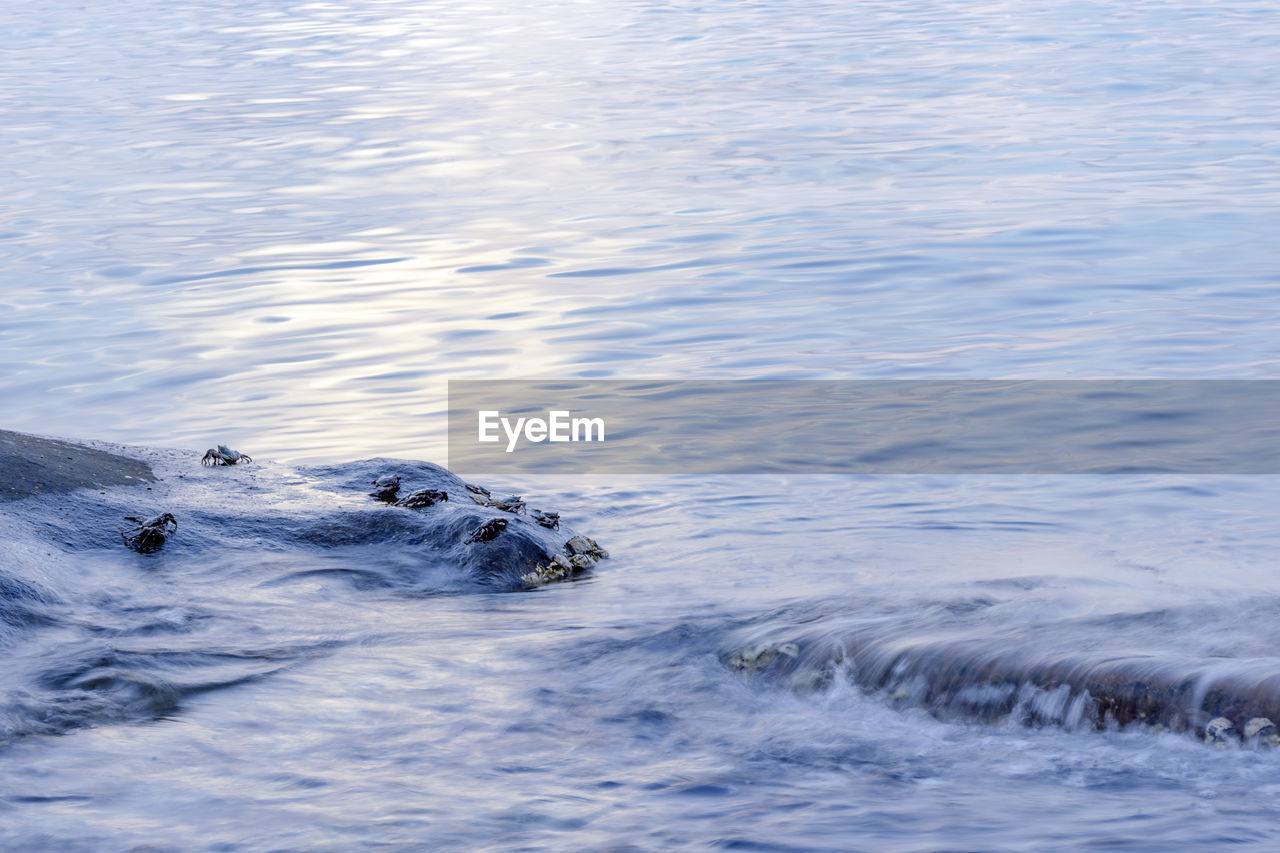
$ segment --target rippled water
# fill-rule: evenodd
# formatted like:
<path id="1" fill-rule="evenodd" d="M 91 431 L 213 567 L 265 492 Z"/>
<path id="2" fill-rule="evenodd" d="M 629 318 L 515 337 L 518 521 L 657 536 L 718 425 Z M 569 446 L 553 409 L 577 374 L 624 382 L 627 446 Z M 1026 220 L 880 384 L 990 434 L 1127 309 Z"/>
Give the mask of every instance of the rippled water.
<path id="1" fill-rule="evenodd" d="M 136 1 L 97 10 L 50 2 L 10 10 L 1 150 L 6 188 L 3 337 L 11 427 L 141 442 L 163 435 L 198 445 L 217 432 L 279 456 L 439 455 L 446 378 L 665 376 L 747 377 L 1266 376 L 1275 365 L 1277 158 L 1278 27 L 1271 4 L 1082 3 L 674 4 L 194 4 L 174 9 Z"/>
<path id="2" fill-rule="evenodd" d="M 342 463 L 332 469 L 261 466 L 262 491 L 240 496 L 243 518 L 266 512 L 295 478 L 314 488 L 374 472 L 363 456 L 443 459 L 448 378 L 1273 378 L 1277 359 L 1280 23 L 1272 3 L 1092 3 L 312 3 L 72 4 L 56 1 L 9 8 L 0 67 L 0 391 L 6 428 L 200 450 L 222 440 L 269 461 Z M 121 493 L 0 505 L 5 516 L 0 841 L 18 849 L 287 849 L 414 848 L 1029 849 L 1275 841 L 1280 784 L 1273 752 L 1205 747 L 1189 735 L 983 718 L 839 677 L 815 690 L 725 665 L 744 644 L 790 642 L 831 652 L 871 638 L 917 657 L 934 648 L 1076 660 L 1140 659 L 1180 672 L 1280 673 L 1273 478 L 770 478 L 503 482 L 560 510 L 614 554 L 590 579 L 527 593 L 495 593 L 429 572 L 415 552 L 381 542 L 332 551 L 183 537 L 145 560 L 89 535 L 144 500 Z M 205 471 L 181 488 L 186 517 L 246 480 Z M 289 525 L 313 512 L 305 495 L 278 517 Z M 196 457 L 172 455 L 169 483 Z"/>

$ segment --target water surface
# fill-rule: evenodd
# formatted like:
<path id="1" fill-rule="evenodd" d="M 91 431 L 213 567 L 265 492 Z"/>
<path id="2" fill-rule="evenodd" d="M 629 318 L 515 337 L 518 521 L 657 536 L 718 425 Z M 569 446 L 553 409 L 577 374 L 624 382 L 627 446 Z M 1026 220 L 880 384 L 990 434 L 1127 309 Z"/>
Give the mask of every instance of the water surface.
<path id="1" fill-rule="evenodd" d="M 227 442 L 266 462 L 337 464 L 337 470 L 263 466 L 260 513 L 302 488 L 286 518 L 306 518 L 308 489 L 371 472 L 362 457 L 444 458 L 446 380 L 469 378 L 1274 378 L 1277 361 L 1280 20 L 1264 2 L 586 3 L 121 3 L 97 7 L 55 1 L 8 9 L 0 68 L 0 382 L 5 428 L 189 449 Z M 839 680 L 815 693 L 727 668 L 732 651 L 762 638 L 841 638 L 874 628 L 913 642 L 1140 657 L 1196 670 L 1217 663 L 1277 672 L 1276 485 L 1268 478 L 776 477 L 496 483 L 559 509 L 614 554 L 589 580 L 527 593 L 495 593 L 431 572 L 416 555 L 383 543 L 332 552 L 189 540 L 144 561 L 111 542 L 52 535 L 149 505 L 124 493 L 5 505 L 0 839 L 19 849 L 477 849 L 1031 849 L 1275 843 L 1280 785 L 1274 753 L 1205 747 L 1189 735 L 948 717 Z M 226 477 L 183 485 L 188 514 L 242 481 Z"/>

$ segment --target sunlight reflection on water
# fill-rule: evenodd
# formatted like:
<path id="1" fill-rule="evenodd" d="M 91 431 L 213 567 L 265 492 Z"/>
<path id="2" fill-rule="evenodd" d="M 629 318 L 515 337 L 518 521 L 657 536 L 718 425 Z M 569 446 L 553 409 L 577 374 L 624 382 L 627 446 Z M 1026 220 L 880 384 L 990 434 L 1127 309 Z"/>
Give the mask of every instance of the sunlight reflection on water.
<path id="1" fill-rule="evenodd" d="M 441 455 L 444 382 L 450 378 L 556 377 L 1265 376 L 1276 360 L 1274 297 L 1276 182 L 1275 55 L 1250 3 L 1202 17 L 1190 9 L 1043 6 L 1012 17 L 993 4 L 740 6 L 440 7 L 398 3 L 375 6 L 184 7 L 155 18 L 143 4 L 123 4 L 109 18 L 48 5 L 16 11 L 17 48 L 5 54 L 7 130 L 0 143 L 15 206 L 0 248 L 7 315 L 1 322 L 10 427 L 136 441 L 202 445 L 219 436 L 283 458 Z"/>
<path id="2" fill-rule="evenodd" d="M 444 456 L 448 379 L 1273 378 L 1277 364 L 1280 25 L 1269 2 L 803 2 L 303 3 L 74 4 L 56 0 L 9 8 L 0 67 L 0 358 L 5 428 L 199 450 L 223 441 L 262 461 Z M 616 555 L 593 579 L 525 595 L 408 596 L 310 573 L 311 552 L 214 549 L 152 569 L 36 539 L 19 566 L 65 591 L 54 622 L 14 629 L 30 659 L 87 676 L 183 642 L 215 661 L 228 649 L 333 648 L 277 676 L 189 701 L 173 718 L 19 742 L 2 768 L 0 830 L 19 823 L 23 849 L 100 850 L 103 843 L 253 846 L 601 847 L 622 837 L 646 847 L 797 845 L 807 849 L 915 849 L 923 837 L 962 847 L 1213 845 L 1275 836 L 1274 754 L 1210 750 L 1188 738 L 962 725 L 892 708 L 847 686 L 809 697 L 730 673 L 719 658 L 755 630 L 842 630 L 848 620 L 900 617 L 922 632 L 915 613 L 1009 597 L 984 639 L 1037 649 L 1047 623 L 1067 647 L 1140 638 L 1151 654 L 1275 659 L 1275 485 L 1269 481 L 708 480 L 513 485 L 575 516 Z M 107 627 L 154 627 L 126 656 Z M 115 690 L 138 690 L 124 664 L 103 677 Z M 44 687 L 18 682 L 18 718 Z M 263 588 L 280 571 L 311 580 Z M 413 555 L 378 566 L 398 579 Z M 45 504 L 27 527 L 46 537 Z"/>

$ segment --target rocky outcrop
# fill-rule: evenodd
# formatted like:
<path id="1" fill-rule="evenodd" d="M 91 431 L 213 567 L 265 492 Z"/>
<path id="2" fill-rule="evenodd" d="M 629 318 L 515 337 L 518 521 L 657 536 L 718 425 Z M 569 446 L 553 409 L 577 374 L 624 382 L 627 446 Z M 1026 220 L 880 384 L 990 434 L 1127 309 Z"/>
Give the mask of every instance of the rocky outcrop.
<path id="1" fill-rule="evenodd" d="M 278 551 L 294 547 L 324 551 L 364 546 L 400 548 L 411 563 L 421 567 L 448 566 L 488 588 L 525 588 L 578 577 L 608 555 L 596 542 L 561 525 L 559 513 L 533 507 L 520 496 L 495 497 L 484 487 L 466 483 L 443 467 L 431 463 L 385 459 L 295 469 L 269 464 L 203 466 L 197 452 L 112 447 L 110 451 L 74 442 L 0 431 L 0 497 L 36 501 L 23 513 L 38 537 L 76 551 L 128 547 L 156 560 L 165 554 L 246 550 Z"/>

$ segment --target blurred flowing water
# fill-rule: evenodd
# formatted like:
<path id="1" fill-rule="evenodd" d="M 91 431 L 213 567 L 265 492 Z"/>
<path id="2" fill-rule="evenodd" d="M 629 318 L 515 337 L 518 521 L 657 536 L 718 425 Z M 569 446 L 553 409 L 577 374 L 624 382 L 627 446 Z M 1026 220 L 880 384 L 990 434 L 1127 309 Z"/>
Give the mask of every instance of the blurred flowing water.
<path id="1" fill-rule="evenodd" d="M 259 458 L 261 504 L 294 525 L 326 483 L 377 474 L 373 456 L 443 460 L 448 378 L 1274 378 L 1279 352 L 1280 12 L 1265 2 L 481 3 L 46 3 L 7 7 L 0 61 L 0 428 L 198 450 L 224 441 Z M 127 492 L 1 504 L 0 846 L 22 850 L 187 849 L 1062 849 L 1275 842 L 1280 808 L 1280 758 L 1262 749 L 1212 749 L 1183 734 L 964 717 L 838 678 L 813 690 L 725 665 L 744 644 L 791 641 L 833 645 L 869 632 L 898 649 L 1019 650 L 1031 658 L 1138 659 L 1183 673 L 1280 673 L 1277 484 L 1270 477 L 776 477 L 495 482 L 557 509 L 614 554 L 588 579 L 528 593 L 489 592 L 381 541 L 322 551 L 187 539 L 148 559 L 67 531 L 135 509 Z M 254 481 L 237 472 L 191 472 L 188 513 Z M 195 457 L 158 454 L 175 473 Z"/>

